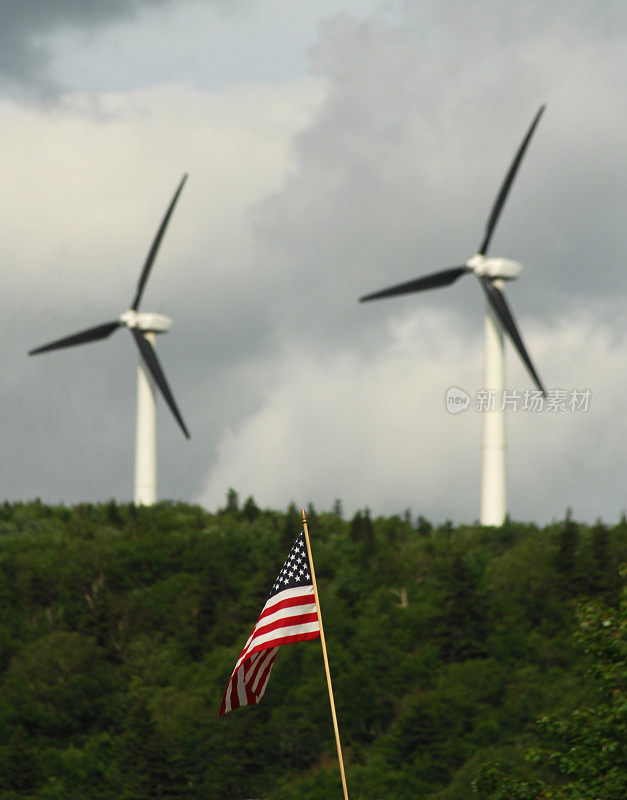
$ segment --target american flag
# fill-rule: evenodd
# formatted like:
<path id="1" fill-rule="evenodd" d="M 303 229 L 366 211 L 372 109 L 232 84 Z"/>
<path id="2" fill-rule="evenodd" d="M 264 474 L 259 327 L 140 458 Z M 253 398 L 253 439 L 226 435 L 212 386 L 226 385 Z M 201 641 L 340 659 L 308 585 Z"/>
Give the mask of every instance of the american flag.
<path id="1" fill-rule="evenodd" d="M 300 532 L 274 584 L 257 622 L 236 664 L 225 691 L 218 716 L 241 706 L 257 704 L 263 696 L 279 646 L 290 643 L 317 638 L 321 635 L 304 532 Z"/>

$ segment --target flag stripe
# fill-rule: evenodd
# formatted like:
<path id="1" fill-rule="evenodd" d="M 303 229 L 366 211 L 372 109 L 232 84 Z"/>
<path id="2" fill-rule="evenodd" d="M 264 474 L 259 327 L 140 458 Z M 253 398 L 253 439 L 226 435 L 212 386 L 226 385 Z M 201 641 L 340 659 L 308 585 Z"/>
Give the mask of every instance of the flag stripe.
<path id="1" fill-rule="evenodd" d="M 246 687 L 244 679 L 244 669 L 238 670 L 237 690 L 236 694 L 239 705 L 243 704 L 247 702 L 247 696 Z"/>
<path id="2" fill-rule="evenodd" d="M 255 630 L 255 636 L 250 639 L 239 658 L 235 668 L 236 669 L 248 658 L 258 651 L 280 645 L 293 642 L 315 638 L 319 635 L 319 626 L 317 616 L 311 617 L 309 621 L 298 625 L 270 631 L 258 635 Z"/>
<path id="3" fill-rule="evenodd" d="M 288 629 L 279 635 L 273 631 L 263 636 L 256 637 L 253 644 L 249 649 L 247 653 L 247 657 L 260 650 L 288 643 L 295 642 L 308 638 L 316 638 L 308 635 L 309 633 L 319 634 L 319 626 L 317 621 L 302 625 L 296 630 L 290 633 Z"/>
<path id="4" fill-rule="evenodd" d="M 308 619 L 301 620 L 302 623 L 313 622 L 317 623 L 317 612 L 313 592 L 307 594 L 302 598 L 294 597 L 294 590 L 286 590 L 271 600 L 281 597 L 279 601 L 268 608 L 271 603 L 266 603 L 259 620 L 255 626 L 237 662 L 236 667 L 248 656 L 257 649 L 257 645 L 262 642 L 270 643 L 273 637 L 268 638 L 265 634 L 269 633 L 273 628 L 269 625 L 265 625 L 271 620 L 278 621 L 283 620 L 286 630 L 291 626 L 295 629 L 292 633 L 297 633 L 299 623 L 294 618 L 290 617 L 285 609 L 290 609 L 296 600 L 302 600 L 308 611 Z M 303 625 L 303 632 L 307 633 L 312 629 L 308 626 Z M 275 611 L 277 606 L 283 607 L 283 612 Z M 262 616 L 264 620 L 264 625 L 260 625 Z M 250 646 L 255 642 L 255 650 Z M 278 631 L 274 638 L 279 638 Z"/>
<path id="5" fill-rule="evenodd" d="M 313 602 L 315 608 L 315 599 L 313 591 L 304 594 L 301 589 L 301 594 L 295 596 L 290 592 L 287 596 L 277 595 L 273 598 L 274 603 L 268 602 L 260 614 L 259 621 L 286 608 L 293 608 Z"/>
<path id="6" fill-rule="evenodd" d="M 269 623 L 258 627 L 256 634 L 255 639 L 262 637 L 271 632 L 295 628 L 305 625 L 310 622 L 317 622 L 317 614 L 315 610 L 286 617 L 273 618 Z"/>
<path id="7" fill-rule="evenodd" d="M 256 628 L 258 629 L 263 626 L 270 624 L 275 620 L 291 616 L 295 616 L 301 614 L 309 614 L 317 612 L 313 596 L 307 596 L 300 604 L 296 605 L 290 602 L 277 609 L 270 609 L 266 614 L 262 615 L 257 623 Z"/>
<path id="8" fill-rule="evenodd" d="M 248 659 L 257 652 L 284 644 L 312 639 L 319 637 L 319 625 L 317 621 L 300 626 L 296 629 L 287 629 L 283 635 L 279 635 L 270 633 L 263 637 L 255 637 L 249 644 L 242 653 L 236 664 L 235 671 Z"/>
<path id="9" fill-rule="evenodd" d="M 223 697 L 219 715 L 242 706 L 258 703 L 264 694 L 279 646 L 290 643 L 312 639 L 320 636 L 320 628 L 305 542 L 302 532 L 294 545 L 275 583 L 272 591 L 235 665 Z"/>
<path id="10" fill-rule="evenodd" d="M 251 681 L 251 688 L 254 694 L 258 695 L 262 694 L 266 684 L 278 650 L 278 647 L 268 651 L 263 657 L 260 652 L 258 666 L 256 670 L 256 674 Z"/>

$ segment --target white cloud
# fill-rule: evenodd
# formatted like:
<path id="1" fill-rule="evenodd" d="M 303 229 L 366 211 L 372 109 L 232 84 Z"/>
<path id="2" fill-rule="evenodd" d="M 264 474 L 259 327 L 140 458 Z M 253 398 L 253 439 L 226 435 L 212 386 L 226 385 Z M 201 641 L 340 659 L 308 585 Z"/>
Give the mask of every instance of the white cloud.
<path id="1" fill-rule="evenodd" d="M 11 157 L 0 165 L 0 181 L 11 190 L 1 194 L 0 211 L 4 232 L 0 240 L 5 308 L 2 324 L 5 357 L 0 385 L 3 408 L 1 431 L 5 457 L 2 484 L 7 497 L 41 497 L 53 502 L 130 495 L 131 475 L 127 465 L 134 420 L 135 350 L 124 331 L 109 340 L 28 360 L 27 349 L 118 316 L 130 302 L 149 246 L 183 171 L 191 173 L 155 264 L 142 307 L 174 316 L 173 333 L 159 342 L 162 363 L 192 434 L 199 437 L 184 452 L 165 409 L 160 412 L 162 452 L 173 452 L 188 465 L 184 478 L 175 464 L 162 459 L 162 482 L 169 497 L 180 491 L 204 469 L 211 442 L 214 425 L 207 421 L 207 408 L 222 409 L 227 419 L 250 402 L 246 397 L 225 398 L 234 385 L 219 379 L 233 364 L 233 351 L 258 346 L 246 329 L 246 316 L 237 316 L 248 297 L 242 290 L 255 268 L 247 210 L 253 202 L 279 187 L 294 163 L 290 142 L 319 105 L 322 93 L 319 81 L 309 80 L 256 90 L 237 88 L 208 94 L 182 86 L 165 86 L 123 95 L 68 96 L 57 107 L 45 110 L 3 101 L 2 144 Z M 72 458 L 72 468 L 52 469 L 61 451 Z M 172 488 L 172 476 L 178 475 L 182 488 Z"/>
<path id="2" fill-rule="evenodd" d="M 316 77 L 270 86 L 252 85 L 207 91 L 185 71 L 177 26 L 162 26 L 174 5 L 151 17 L 159 29 L 155 44 L 171 41 L 185 83 L 153 85 L 141 90 L 131 74 L 116 93 L 70 94 L 46 111 L 3 102 L 1 180 L 9 188 L 0 201 L 5 232 L 0 241 L 5 296 L 2 430 L 6 495 L 70 501 L 129 497 L 135 353 L 121 333 L 110 342 L 29 362 L 27 347 L 118 314 L 130 299 L 146 250 L 182 171 L 191 173 L 145 295 L 145 308 L 172 314 L 176 327 L 158 343 L 164 367 L 193 436 L 187 444 L 162 408 L 160 434 L 162 495 L 222 505 L 229 485 L 269 506 L 312 501 L 324 509 L 339 495 L 349 509 L 369 505 L 376 514 L 412 509 L 435 519 L 473 520 L 478 514 L 480 415 L 447 415 L 443 397 L 450 384 L 474 390 L 481 384 L 482 294 L 470 277 L 441 292 L 365 305 L 355 302 L 361 294 L 466 260 L 477 245 L 499 182 L 539 103 L 549 103 L 500 221 L 492 252 L 523 260 L 526 272 L 507 292 L 530 352 L 547 386 L 593 390 L 590 414 L 557 418 L 511 415 L 511 513 L 545 521 L 572 504 L 575 515 L 616 517 L 623 499 L 619 376 L 624 374 L 623 310 L 613 299 L 625 293 L 623 197 L 626 174 L 621 144 L 626 123 L 623 41 L 600 5 L 465 3 L 411 3 L 396 27 L 379 14 L 364 22 L 342 14 L 324 24 L 312 56 Z M 153 27 L 124 28 L 148 74 Z M 526 388 L 529 379 L 510 351 L 510 386 Z M 111 63 L 104 34 L 93 53 Z"/>
<path id="3" fill-rule="evenodd" d="M 6 274 L 15 292 L 22 290 L 32 297 L 33 286 L 46 293 L 66 294 L 69 283 L 77 283 L 73 292 L 102 298 L 102 291 L 128 288 L 129 298 L 150 243 L 182 173 L 188 170 L 190 178 L 173 221 L 163 244 L 163 255 L 175 238 L 185 260 L 214 249 L 223 254 L 246 235 L 245 208 L 280 186 L 292 162 L 290 139 L 307 121 L 321 98 L 321 87 L 313 80 L 252 91 L 242 88 L 204 94 L 184 86 L 163 86 L 124 95 L 68 96 L 62 104 L 48 111 L 4 101 L 1 106 L 3 121 L 3 148 L 12 155 L 0 167 L 1 183 L 12 188 L 0 198 L 0 211 L 6 231 L 1 245 L 4 263 L 20 263 L 20 270 Z M 225 264 L 216 258 L 212 274 L 232 266 L 236 253 Z M 154 278 L 168 282 L 168 273 L 156 270 Z"/>
<path id="4" fill-rule="evenodd" d="M 348 348 L 315 355 L 294 347 L 284 352 L 279 373 L 256 411 L 225 432 L 217 448 L 217 458 L 199 499 L 209 507 L 222 506 L 229 486 L 235 488 L 242 498 L 252 494 L 261 506 L 282 508 L 292 501 L 303 507 L 311 500 L 317 508 L 328 509 L 338 497 L 349 514 L 368 505 L 375 514 L 402 513 L 407 507 L 434 520 L 471 521 L 479 516 L 481 414 L 473 410 L 452 416 L 445 409 L 445 392 L 451 385 L 463 388 L 474 398 L 481 385 L 482 349 L 480 330 L 470 340 L 457 332 L 452 314 L 425 311 L 405 316 L 389 327 L 380 350 L 369 354 Z M 627 427 L 621 419 L 608 437 L 603 428 L 606 418 L 624 404 L 623 370 L 627 361 L 627 339 L 613 340 L 610 329 L 590 313 L 584 319 L 566 318 L 555 320 L 555 328 L 524 323 L 528 341 L 545 374 L 555 377 L 549 387 L 583 391 L 590 387 L 592 396 L 588 412 L 525 412 L 520 409 L 508 415 L 510 512 L 515 519 L 544 521 L 561 517 L 569 505 L 580 518 L 592 521 L 600 515 L 614 521 L 623 509 L 616 504 L 625 467 L 622 447 Z M 508 385 L 522 396 L 529 383 L 510 350 L 507 359 L 511 374 Z"/>

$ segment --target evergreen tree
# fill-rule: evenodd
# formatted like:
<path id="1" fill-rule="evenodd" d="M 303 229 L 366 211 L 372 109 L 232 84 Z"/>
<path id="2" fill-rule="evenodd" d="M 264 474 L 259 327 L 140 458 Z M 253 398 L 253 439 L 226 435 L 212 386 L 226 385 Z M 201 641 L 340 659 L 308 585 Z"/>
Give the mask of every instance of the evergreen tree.
<path id="1" fill-rule="evenodd" d="M 123 522 L 118 506 L 115 500 L 111 499 L 107 505 L 107 520 L 112 526 L 117 528 L 121 526 Z"/>
<path id="2" fill-rule="evenodd" d="M 446 662 L 456 662 L 485 655 L 483 642 L 485 635 L 487 605 L 479 587 L 479 583 L 472 570 L 460 554 L 454 554 L 446 575 L 447 592 L 444 600 L 440 621 L 440 657 Z"/>
<path id="3" fill-rule="evenodd" d="M 188 798 L 192 796 L 192 787 L 186 773 L 186 760 L 171 737 L 166 737 L 158 728 L 151 713 L 143 699 L 138 699 L 128 711 L 124 730 L 119 740 L 120 751 L 119 762 L 122 778 L 122 797 L 131 800 L 175 800 L 175 798 Z"/>
<path id="4" fill-rule="evenodd" d="M 41 779 L 33 750 L 26 731 L 22 724 L 17 724 L 13 729 L 7 742 L 0 745 L 0 788 L 3 798 L 15 791 L 17 797 L 23 792 L 29 794 Z"/>
<path id="5" fill-rule="evenodd" d="M 415 525 L 416 532 L 422 535 L 429 535 L 432 531 L 432 526 L 430 522 L 426 518 L 419 514 L 416 521 L 416 527 Z"/>
<path id="6" fill-rule="evenodd" d="M 364 513 L 357 511 L 351 522 L 350 531 L 350 535 L 353 542 L 362 545 L 365 554 L 370 555 L 373 553 L 375 544 L 375 533 L 369 510 L 365 509 Z"/>
<path id="7" fill-rule="evenodd" d="M 307 517 L 308 523 L 311 527 L 315 527 L 317 525 L 319 518 L 318 514 L 314 507 L 313 503 L 310 502 L 307 507 Z"/>
<path id="8" fill-rule="evenodd" d="M 300 512 L 293 503 L 285 512 L 262 511 L 250 523 L 235 497 L 234 511 L 212 514 L 182 503 L 163 502 L 149 508 L 109 503 L 68 508 L 32 503 L 3 504 L 0 515 L 0 800 L 220 800 L 225 797 L 324 800 L 338 791 L 325 682 L 318 647 L 306 642 L 281 648 L 262 704 L 217 719 L 215 715 L 230 672 L 281 564 L 301 528 Z M 500 529 L 448 524 L 426 536 L 415 536 L 401 516 L 378 517 L 372 531 L 369 511 L 362 510 L 347 522 L 328 511 L 317 515 L 314 548 L 340 727 L 347 747 L 350 795 L 365 800 L 467 800 L 478 764 L 497 759 L 508 767 L 481 800 L 519 800 L 540 785 L 543 799 L 611 800 L 624 789 L 616 774 L 624 769 L 619 743 L 624 740 L 624 607 L 618 608 L 618 565 L 627 558 L 627 526 L 576 525 L 575 542 L 562 523 L 542 529 L 512 522 Z M 610 607 L 594 605 L 580 618 L 587 651 L 599 670 L 584 673 L 584 653 L 574 646 L 573 593 L 578 586 Z M 523 750 L 535 747 L 539 760 L 523 761 Z M 372 558 L 364 542 L 377 541 Z M 537 730 L 533 723 L 541 713 L 546 717 Z"/>
<path id="9" fill-rule="evenodd" d="M 239 500 L 237 492 L 232 488 L 230 488 L 227 493 L 227 499 L 225 511 L 229 512 L 237 512 L 239 509 Z"/>
<path id="10" fill-rule="evenodd" d="M 590 586 L 591 594 L 601 594 L 609 604 L 617 605 L 619 601 L 622 581 L 612 555 L 611 537 L 607 526 L 599 522 L 591 530 L 592 575 Z"/>
<path id="11" fill-rule="evenodd" d="M 578 609 L 579 629 L 576 638 L 586 651 L 589 660 L 588 673 L 598 687 L 597 702 L 578 709 L 569 718 L 557 718 L 547 715 L 538 719 L 539 730 L 549 745 L 544 748 L 531 748 L 526 752 L 529 762 L 554 770 L 552 778 L 518 779 L 509 777 L 502 769 L 491 764 L 484 765 L 473 784 L 473 790 L 484 800 L 595 800 L 623 800 L 627 795 L 627 700 L 627 596 L 624 592 L 622 606 L 617 610 L 609 608 L 598 600 L 581 604 Z"/>
<path id="12" fill-rule="evenodd" d="M 568 508 L 558 538 L 558 549 L 555 556 L 555 567 L 560 575 L 560 583 L 563 596 L 568 597 L 575 597 L 583 587 L 581 578 L 576 569 L 577 564 L 576 558 L 579 541 L 579 527 L 572 517 L 572 509 Z"/>
<path id="13" fill-rule="evenodd" d="M 259 515 L 261 513 L 252 496 L 249 496 L 245 502 L 242 510 L 242 514 L 245 519 L 250 522 L 254 521 Z"/>
<path id="14" fill-rule="evenodd" d="M 302 523 L 301 515 L 294 502 L 291 502 L 287 509 L 283 526 L 281 540 L 281 550 L 288 552 L 303 528 Z"/>

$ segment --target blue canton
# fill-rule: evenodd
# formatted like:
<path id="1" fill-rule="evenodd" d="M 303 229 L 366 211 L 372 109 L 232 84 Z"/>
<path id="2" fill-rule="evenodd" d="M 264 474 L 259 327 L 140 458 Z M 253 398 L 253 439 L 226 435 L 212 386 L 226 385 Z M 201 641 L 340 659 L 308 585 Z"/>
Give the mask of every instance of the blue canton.
<path id="1" fill-rule="evenodd" d="M 304 532 L 301 532 L 294 544 L 275 582 L 269 595 L 269 598 L 284 590 L 312 584 L 307 549 Z"/>

